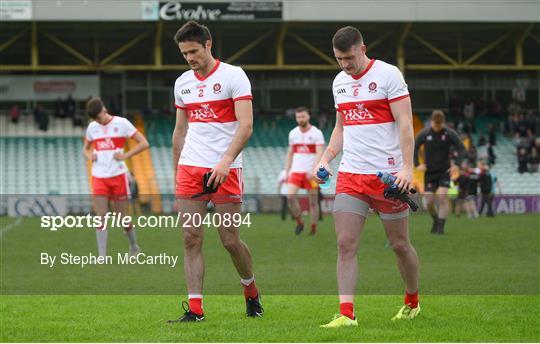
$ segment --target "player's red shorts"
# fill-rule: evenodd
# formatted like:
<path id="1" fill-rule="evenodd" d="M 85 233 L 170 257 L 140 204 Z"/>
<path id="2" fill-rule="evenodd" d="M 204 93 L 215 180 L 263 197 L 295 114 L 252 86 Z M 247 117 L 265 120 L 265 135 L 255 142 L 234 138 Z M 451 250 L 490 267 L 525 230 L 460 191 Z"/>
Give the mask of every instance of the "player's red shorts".
<path id="1" fill-rule="evenodd" d="M 192 196 L 203 191 L 203 175 L 212 170 L 210 168 L 182 165 L 178 165 L 176 180 L 176 189 L 175 193 L 177 199 L 191 199 Z M 241 168 L 231 168 L 228 176 L 226 180 L 218 189 L 216 193 L 203 195 L 192 200 L 208 201 L 211 200 L 214 204 L 233 203 L 241 203 L 243 192 L 243 177 Z"/>
<path id="2" fill-rule="evenodd" d="M 130 195 L 130 190 L 128 177 L 126 173 L 120 175 L 108 178 L 104 178 L 92 177 L 92 187 L 93 195 L 98 196 L 107 196 L 111 200 L 125 200 L 129 199 Z"/>
<path id="3" fill-rule="evenodd" d="M 364 201 L 373 209 L 381 213 L 390 214 L 395 213 L 399 213 L 408 209 L 408 205 L 400 201 L 392 200 L 384 198 L 383 193 L 386 186 L 376 175 L 368 174 L 357 174 L 345 172 L 339 172 L 336 183 L 336 194 L 347 194 Z"/>
<path id="4" fill-rule="evenodd" d="M 292 184 L 302 189 L 311 190 L 311 189 L 315 189 L 319 186 L 318 185 L 312 178 L 308 178 L 308 174 L 307 173 L 297 172 L 291 172 L 288 178 L 287 183 Z"/>

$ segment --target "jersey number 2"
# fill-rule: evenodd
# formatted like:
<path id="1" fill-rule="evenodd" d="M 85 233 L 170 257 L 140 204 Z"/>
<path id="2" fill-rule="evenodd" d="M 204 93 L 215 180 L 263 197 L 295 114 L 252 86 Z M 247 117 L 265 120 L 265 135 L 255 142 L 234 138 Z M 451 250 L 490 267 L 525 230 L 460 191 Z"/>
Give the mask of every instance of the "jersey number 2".
<path id="1" fill-rule="evenodd" d="M 199 89 L 199 92 L 198 97 L 203 97 L 204 95 L 204 89 Z"/>

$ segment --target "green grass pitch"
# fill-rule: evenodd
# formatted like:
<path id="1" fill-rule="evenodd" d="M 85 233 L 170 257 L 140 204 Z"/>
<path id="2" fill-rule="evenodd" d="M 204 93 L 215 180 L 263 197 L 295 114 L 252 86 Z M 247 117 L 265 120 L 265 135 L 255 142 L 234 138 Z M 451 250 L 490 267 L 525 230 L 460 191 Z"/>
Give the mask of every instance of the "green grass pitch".
<path id="1" fill-rule="evenodd" d="M 93 266 L 85 267 L 59 266 L 52 269 L 39 264 L 39 252 L 88 254 L 95 251 L 94 233 L 89 230 L 61 230 L 53 233 L 39 228 L 39 218 L 29 218 L 12 227 L 13 219 L 1 218 L 0 340 L 14 342 L 76 341 L 81 342 L 429 342 L 502 342 L 507 341 L 540 342 L 540 222 L 537 215 L 503 215 L 493 219 L 448 219 L 446 236 L 429 235 L 430 218 L 424 214 L 411 216 L 411 237 L 421 260 L 420 300 L 423 310 L 416 320 L 396 323 L 389 320 L 402 305 L 403 290 L 392 251 L 387 246 L 380 221 L 373 215 L 368 219 L 359 252 L 360 279 L 356 303 L 359 327 L 329 330 L 318 326 L 330 320 L 338 308 L 335 277 L 336 248 L 331 216 L 326 216 L 316 237 L 294 236 L 292 221 L 282 222 L 277 215 L 252 215 L 252 227 L 242 229 L 242 236 L 252 250 L 256 274 L 266 312 L 264 319 L 246 319 L 238 278 L 226 252 L 221 247 L 214 229 L 207 229 L 204 248 L 206 264 L 205 291 L 206 322 L 202 323 L 167 325 L 166 320 L 180 316 L 179 302 L 185 297 L 182 263 L 174 268 L 166 266 Z M 148 254 L 168 253 L 182 256 L 181 232 L 174 230 L 140 229 L 138 235 L 141 247 Z M 109 254 L 126 251 L 127 241 L 119 231 L 112 230 L 109 237 Z"/>

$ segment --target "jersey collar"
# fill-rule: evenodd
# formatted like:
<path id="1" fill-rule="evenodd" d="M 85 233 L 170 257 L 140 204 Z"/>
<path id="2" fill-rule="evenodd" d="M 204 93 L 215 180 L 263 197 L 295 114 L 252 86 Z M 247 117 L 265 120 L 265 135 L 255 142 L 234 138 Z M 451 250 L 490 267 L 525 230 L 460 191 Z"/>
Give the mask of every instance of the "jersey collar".
<path id="1" fill-rule="evenodd" d="M 302 134 L 304 134 L 311 130 L 312 126 L 310 123 L 308 127 L 306 128 L 308 129 L 303 130 L 300 126 L 298 126 L 299 130 Z"/>
<path id="2" fill-rule="evenodd" d="M 115 116 L 111 115 L 109 116 L 111 116 L 109 120 L 107 122 L 103 123 L 104 124 L 98 122 L 98 124 L 103 125 L 101 126 L 105 126 L 112 122 L 112 120 L 113 120 Z"/>
<path id="3" fill-rule="evenodd" d="M 352 78 L 356 80 L 360 79 L 363 76 L 370 70 L 375 61 L 375 59 L 371 59 L 368 65 L 364 71 L 363 71 L 359 74 L 355 75 L 351 75 Z"/>
<path id="4" fill-rule="evenodd" d="M 218 59 L 216 59 L 216 63 L 212 70 L 204 77 L 200 75 L 200 74 L 195 71 L 194 72 L 195 77 L 200 81 L 203 81 L 209 78 L 218 68 L 220 64 L 220 60 Z"/>

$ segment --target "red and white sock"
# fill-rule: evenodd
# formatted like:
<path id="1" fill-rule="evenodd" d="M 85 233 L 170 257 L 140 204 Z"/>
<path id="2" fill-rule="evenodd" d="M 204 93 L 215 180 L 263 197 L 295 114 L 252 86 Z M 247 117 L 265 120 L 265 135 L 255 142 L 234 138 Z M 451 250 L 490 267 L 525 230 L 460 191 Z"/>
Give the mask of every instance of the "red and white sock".
<path id="1" fill-rule="evenodd" d="M 244 289 L 244 295 L 246 298 L 250 298 L 255 299 L 258 295 L 258 289 L 255 282 L 255 278 L 253 275 L 251 278 L 247 279 L 241 279 L 241 284 L 243 285 Z"/>
<path id="2" fill-rule="evenodd" d="M 404 300 L 404 304 L 406 305 L 410 305 L 411 308 L 416 308 L 418 305 L 418 291 L 417 291 L 414 293 L 410 294 L 406 291 Z"/>
<path id="3" fill-rule="evenodd" d="M 202 303 L 202 295 L 198 294 L 189 294 L 188 297 L 189 310 L 197 315 L 201 315 L 205 312 L 203 312 Z"/>
<path id="4" fill-rule="evenodd" d="M 351 302 L 342 302 L 344 303 L 340 303 L 340 314 L 344 315 L 353 320 L 355 319 L 354 310 L 354 304 Z"/>

